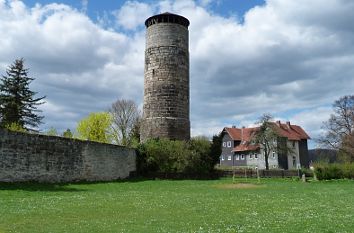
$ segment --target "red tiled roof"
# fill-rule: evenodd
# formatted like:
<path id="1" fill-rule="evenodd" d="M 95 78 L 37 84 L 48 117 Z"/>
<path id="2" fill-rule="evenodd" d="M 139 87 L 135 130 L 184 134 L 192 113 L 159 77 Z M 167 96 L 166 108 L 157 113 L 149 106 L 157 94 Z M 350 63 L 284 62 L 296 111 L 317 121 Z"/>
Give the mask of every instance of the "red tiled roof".
<path id="1" fill-rule="evenodd" d="M 259 127 L 254 128 L 224 128 L 224 129 L 230 136 L 233 140 L 240 141 L 244 140 L 245 141 L 250 141 L 252 133 L 259 129 L 258 128 Z"/>
<path id="2" fill-rule="evenodd" d="M 310 138 L 306 132 L 299 126 L 295 125 L 291 125 L 290 123 L 283 124 L 278 122 L 277 123 L 273 123 L 273 125 L 277 131 L 281 136 L 286 137 L 290 140 L 294 140 L 299 141 L 303 139 L 310 139 Z"/>
<path id="3" fill-rule="evenodd" d="M 258 145 L 251 145 L 248 143 L 244 143 L 246 144 L 241 144 L 233 148 L 232 152 L 250 151 L 254 151 L 260 148 L 260 146 Z"/>
<path id="4" fill-rule="evenodd" d="M 259 145 L 251 145 L 250 143 L 253 133 L 260 129 L 259 127 L 249 128 L 229 128 L 225 127 L 223 131 L 228 133 L 232 140 L 242 142 L 232 150 L 233 152 L 244 151 L 250 151 L 259 149 Z M 291 125 L 290 122 L 283 124 L 278 121 L 273 123 L 274 128 L 278 133 L 278 134 L 291 140 L 299 141 L 305 139 L 310 139 L 307 133 L 299 126 L 295 125 Z"/>

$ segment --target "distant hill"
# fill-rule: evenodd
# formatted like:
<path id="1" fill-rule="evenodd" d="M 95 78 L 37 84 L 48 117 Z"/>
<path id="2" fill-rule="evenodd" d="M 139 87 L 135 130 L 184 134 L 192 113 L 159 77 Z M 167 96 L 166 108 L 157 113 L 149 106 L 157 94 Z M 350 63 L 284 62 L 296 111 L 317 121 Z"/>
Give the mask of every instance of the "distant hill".
<path id="1" fill-rule="evenodd" d="M 324 161 L 331 163 L 337 162 L 338 160 L 337 151 L 332 149 L 313 149 L 309 150 L 309 161 L 315 162 Z"/>

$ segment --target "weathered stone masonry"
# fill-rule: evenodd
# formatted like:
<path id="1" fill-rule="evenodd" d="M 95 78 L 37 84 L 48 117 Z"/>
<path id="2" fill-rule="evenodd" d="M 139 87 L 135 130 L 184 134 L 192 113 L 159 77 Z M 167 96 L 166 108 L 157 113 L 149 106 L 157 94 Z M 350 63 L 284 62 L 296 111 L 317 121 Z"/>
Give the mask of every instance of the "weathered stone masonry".
<path id="1" fill-rule="evenodd" d="M 167 13 L 153 16 L 146 20 L 145 24 L 147 28 L 146 36 L 144 94 L 143 119 L 141 133 L 141 139 L 144 141 L 149 138 L 164 138 L 184 140 L 188 140 L 190 136 L 189 105 L 189 70 L 188 31 L 189 21 L 183 17 L 178 15 Z"/>
<path id="2" fill-rule="evenodd" d="M 107 181 L 126 178 L 136 169 L 136 151 L 132 149 L 114 145 L 50 136 L 12 132 L 0 128 L 0 182 L 21 182 L 26 181 L 49 182 L 65 182 L 88 181 Z"/>

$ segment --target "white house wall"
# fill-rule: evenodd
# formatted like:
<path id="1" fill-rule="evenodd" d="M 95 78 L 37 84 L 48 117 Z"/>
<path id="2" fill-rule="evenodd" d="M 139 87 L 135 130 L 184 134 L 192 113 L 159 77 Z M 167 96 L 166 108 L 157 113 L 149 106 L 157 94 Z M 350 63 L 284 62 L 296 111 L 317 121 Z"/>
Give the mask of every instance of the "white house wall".
<path id="1" fill-rule="evenodd" d="M 261 154 L 258 154 L 258 159 L 255 159 L 253 153 L 253 157 L 251 160 L 248 154 L 247 156 L 247 166 L 253 168 L 258 167 L 258 169 L 266 169 L 265 158 L 263 151 L 264 150 L 261 150 Z M 276 153 L 274 159 L 272 154 L 273 153 L 271 153 L 268 160 L 270 169 L 274 168 L 278 168 L 279 166 L 278 161 L 278 157 Z"/>

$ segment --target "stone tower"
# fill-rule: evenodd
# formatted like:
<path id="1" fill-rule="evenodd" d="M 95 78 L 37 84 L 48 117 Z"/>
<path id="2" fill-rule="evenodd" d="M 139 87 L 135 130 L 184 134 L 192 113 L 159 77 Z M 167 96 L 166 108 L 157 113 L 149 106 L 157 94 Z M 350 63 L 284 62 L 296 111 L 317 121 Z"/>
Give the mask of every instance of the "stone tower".
<path id="1" fill-rule="evenodd" d="M 182 140 L 186 140 L 190 139 L 189 100 L 189 31 L 188 33 L 189 20 L 179 15 L 168 13 L 163 13 L 148 18 L 145 23 L 147 29 L 146 36 L 145 64 L 144 77 L 144 94 L 143 117 L 141 132 L 141 141 L 145 141 L 150 138 L 164 138 Z"/>

